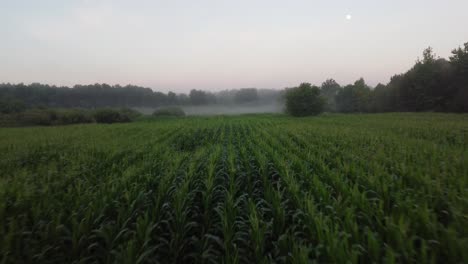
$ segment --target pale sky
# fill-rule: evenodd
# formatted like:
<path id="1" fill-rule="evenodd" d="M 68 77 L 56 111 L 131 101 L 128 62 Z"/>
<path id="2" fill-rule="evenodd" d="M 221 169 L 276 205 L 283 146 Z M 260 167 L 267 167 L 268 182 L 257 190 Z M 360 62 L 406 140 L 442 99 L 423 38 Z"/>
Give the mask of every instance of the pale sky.
<path id="1" fill-rule="evenodd" d="M 341 84 L 348 84 L 363 76 L 369 84 L 386 83 L 393 74 L 408 70 L 426 47 L 432 46 L 437 55 L 447 58 L 451 50 L 468 41 L 468 0 L 391 0 L 386 1 L 372 0 L 323 1 L 305 0 L 134 0 L 0 0 L 0 82 L 23 83 L 37 82 L 60 85 L 103 83 L 114 84 L 135 84 L 163 91 L 187 92 L 191 89 L 217 90 L 243 87 L 278 88 L 297 85 L 305 81 L 320 85 L 326 78 L 333 78 Z"/>

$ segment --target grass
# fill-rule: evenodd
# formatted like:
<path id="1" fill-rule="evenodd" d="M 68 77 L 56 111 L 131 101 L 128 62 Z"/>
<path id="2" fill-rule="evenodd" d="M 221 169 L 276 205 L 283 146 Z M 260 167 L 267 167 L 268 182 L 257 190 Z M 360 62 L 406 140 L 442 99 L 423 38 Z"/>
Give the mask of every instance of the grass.
<path id="1" fill-rule="evenodd" d="M 0 260 L 4 263 L 159 263 L 331 263 L 441 263 L 466 263 L 468 243 L 468 115 L 403 113 L 398 114 L 340 115 L 324 115 L 312 118 L 291 118 L 279 115 L 262 115 L 174 118 L 124 124 L 102 125 L 95 124 L 54 127 L 0 128 Z"/>

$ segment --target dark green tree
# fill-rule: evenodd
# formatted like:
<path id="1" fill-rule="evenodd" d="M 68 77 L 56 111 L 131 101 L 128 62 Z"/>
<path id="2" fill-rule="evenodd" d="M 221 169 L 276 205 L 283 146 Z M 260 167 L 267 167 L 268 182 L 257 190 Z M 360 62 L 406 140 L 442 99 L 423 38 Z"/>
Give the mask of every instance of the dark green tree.
<path id="1" fill-rule="evenodd" d="M 167 97 L 167 103 L 170 105 L 176 105 L 178 104 L 177 95 L 173 92 L 169 91 L 171 92 L 168 92 Z"/>
<path id="2" fill-rule="evenodd" d="M 94 116 L 93 114 L 94 120 L 98 123 L 109 123 L 107 124 L 114 123 L 125 122 L 129 122 L 131 121 L 130 117 L 121 112 L 117 110 L 111 109 L 100 109 L 96 111 L 95 110 Z"/>
<path id="3" fill-rule="evenodd" d="M 361 78 L 352 85 L 348 85 L 338 92 L 335 99 L 337 104 L 338 111 L 347 113 L 354 112 L 370 112 L 370 107 L 371 91 L 369 85 L 368 87 L 363 78 Z"/>
<path id="4" fill-rule="evenodd" d="M 326 111 L 332 112 L 336 112 L 336 103 L 335 98 L 341 87 L 334 79 L 327 79 L 326 81 L 322 83 L 320 91 L 321 91 L 321 95 L 326 99 L 325 110 Z"/>
<path id="5" fill-rule="evenodd" d="M 320 96 L 320 90 L 317 86 L 313 86 L 309 83 L 302 83 L 297 87 L 287 89 L 285 95 L 286 107 L 286 111 L 290 114 L 294 116 L 307 116 L 320 114 L 323 111 L 325 103 L 325 99 Z"/>
<path id="6" fill-rule="evenodd" d="M 390 90 L 387 86 L 380 83 L 371 91 L 370 102 L 370 112 L 387 112 L 392 110 L 391 105 L 391 97 Z"/>
<path id="7" fill-rule="evenodd" d="M 25 104 L 19 100 L 15 99 L 5 98 L 0 98 L 0 113 L 5 114 L 18 113 L 24 111 L 26 108 Z"/>
<path id="8" fill-rule="evenodd" d="M 447 109 L 448 98 L 451 98 L 456 91 L 451 83 L 452 67 L 445 59 L 437 59 L 431 48 L 430 47 L 423 51 L 423 59 L 417 61 L 413 68 L 403 75 L 399 89 L 399 95 L 401 103 L 401 111 L 444 111 Z"/>
<path id="9" fill-rule="evenodd" d="M 189 96 L 191 104 L 196 105 L 200 105 L 207 104 L 209 101 L 208 95 L 205 91 L 193 89 L 192 91 L 191 89 Z"/>
<path id="10" fill-rule="evenodd" d="M 449 111 L 462 112 L 468 112 L 468 42 L 465 43 L 463 48 L 460 47 L 452 51 L 452 55 L 450 58 L 450 63 L 453 68 L 453 84 L 455 91 L 450 101 L 450 106 Z"/>
<path id="11" fill-rule="evenodd" d="M 253 102 L 258 101 L 259 97 L 257 91 L 257 89 L 253 88 L 243 88 L 236 92 L 234 100 L 237 103 L 241 104 L 245 103 L 249 103 Z"/>

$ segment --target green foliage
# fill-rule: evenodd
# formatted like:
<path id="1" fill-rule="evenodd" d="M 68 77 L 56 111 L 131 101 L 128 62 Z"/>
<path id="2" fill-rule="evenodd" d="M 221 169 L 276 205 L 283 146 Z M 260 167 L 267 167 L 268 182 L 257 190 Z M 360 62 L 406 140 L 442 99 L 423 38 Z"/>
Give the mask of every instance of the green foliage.
<path id="1" fill-rule="evenodd" d="M 105 123 L 109 124 L 111 123 L 130 122 L 131 118 L 125 114 L 118 110 L 112 109 L 100 109 L 95 111 L 93 115 L 94 119 L 97 123 Z"/>
<path id="2" fill-rule="evenodd" d="M 102 109 L 93 111 L 84 109 L 51 109 L 43 107 L 27 109 L 17 113 L 4 114 L 0 114 L 0 126 L 33 126 L 38 125 L 42 126 L 61 125 L 80 124 L 96 122 L 101 123 L 130 122 L 135 120 L 141 116 L 141 113 L 131 109 L 124 108 L 119 110 L 107 109 Z"/>
<path id="3" fill-rule="evenodd" d="M 354 83 L 354 85 L 349 85 L 345 86 L 342 90 L 339 90 L 336 96 L 336 101 L 338 110 L 345 113 L 352 112 L 370 112 L 370 100 L 371 92 L 370 87 L 366 85 L 365 81 L 361 78 Z"/>
<path id="4" fill-rule="evenodd" d="M 163 107 L 165 108 L 160 108 L 154 111 L 152 115 L 156 117 L 161 116 L 171 116 L 180 117 L 185 116 L 185 113 L 183 109 L 179 107 Z"/>
<path id="5" fill-rule="evenodd" d="M 240 90 L 236 92 L 234 99 L 235 102 L 240 104 L 249 103 L 255 102 L 259 100 L 257 89 L 253 88 L 243 88 L 245 89 L 240 89 Z"/>
<path id="6" fill-rule="evenodd" d="M 0 114 L 7 114 L 18 113 L 24 111 L 26 108 L 25 104 L 22 102 L 18 100 L 14 99 L 0 98 Z"/>
<path id="7" fill-rule="evenodd" d="M 211 94 L 207 92 L 200 90 L 192 89 L 194 90 L 191 90 L 189 95 L 190 103 L 193 105 L 204 105 L 212 103 L 216 101 L 216 98 Z"/>
<path id="8" fill-rule="evenodd" d="M 348 85 L 338 91 L 335 97 L 337 111 L 346 113 L 353 112 L 415 112 L 428 111 L 451 112 L 468 112 L 468 76 L 468 43 L 466 43 L 463 48 L 459 48 L 452 51 L 453 56 L 448 61 L 442 58 L 438 58 L 430 47 L 424 50 L 422 60 L 418 60 L 410 70 L 402 74 L 393 76 L 387 85 L 379 84 L 373 89 L 367 86 L 362 79 L 357 81 L 354 85 Z M 326 90 L 322 88 L 322 94 L 326 94 Z M 333 102 L 329 97 L 328 102 Z"/>
<path id="9" fill-rule="evenodd" d="M 0 260 L 4 263 L 465 263 L 468 258 L 466 229 L 468 222 L 466 215 L 468 155 L 468 115 L 431 114 L 328 115 L 297 119 L 284 116 L 201 117 L 178 119 L 160 119 L 155 122 L 137 122 L 129 124 L 17 128 L 0 128 Z"/>
<path id="10" fill-rule="evenodd" d="M 453 82 L 454 89 L 456 90 L 450 103 L 449 111 L 462 112 L 468 112 L 468 49 L 468 42 L 465 43 L 463 48 L 460 47 L 452 51 L 453 56 L 450 59 L 450 63 L 453 68 L 454 73 Z"/>
<path id="11" fill-rule="evenodd" d="M 68 87 L 60 87 L 45 85 L 37 83 L 27 85 L 21 84 L 0 84 L 0 97 L 4 97 L 19 100 L 29 107 L 35 107 L 41 105 L 53 108 L 70 108 L 74 107 L 83 108 L 127 107 L 142 106 L 152 107 L 169 103 L 168 95 L 158 92 L 154 92 L 150 89 L 136 86 L 129 85 L 122 87 L 118 85 L 112 86 L 105 84 L 81 85 L 75 85 L 72 89 Z"/>
<path id="12" fill-rule="evenodd" d="M 290 114 L 294 116 L 303 116 L 316 115 L 322 113 L 324 108 L 325 100 L 320 96 L 320 92 L 319 87 L 313 86 L 309 83 L 302 83 L 298 87 L 290 88 L 286 90 L 285 98 L 286 102 L 286 111 Z"/>
<path id="13" fill-rule="evenodd" d="M 64 110 L 60 110 L 53 112 L 52 117 L 56 122 L 54 123 L 58 125 L 76 124 L 85 123 L 89 123 L 94 122 L 93 118 L 89 112 L 84 110 L 74 109 L 62 109 Z"/>
<path id="14" fill-rule="evenodd" d="M 16 116 L 20 125 L 40 125 L 45 126 L 52 125 L 56 119 L 56 114 L 55 112 L 51 110 L 37 109 L 30 109 L 17 114 Z"/>
<path id="15" fill-rule="evenodd" d="M 0 112 L 11 111 L 11 104 L 17 102 L 21 104 L 14 107 L 23 106 L 30 108 L 34 108 L 40 106 L 44 106 L 50 108 L 86 108 L 90 109 L 101 108 L 111 108 L 116 109 L 124 107 L 129 108 L 156 108 L 169 106 L 188 105 L 205 105 L 218 104 L 222 105 L 231 104 L 242 104 L 250 102 L 254 102 L 262 104 L 269 104 L 276 103 L 280 91 L 273 89 L 258 89 L 252 88 L 236 90 L 228 90 L 217 92 L 211 92 L 200 90 L 193 90 L 188 94 L 177 94 L 173 92 L 164 93 L 152 90 L 147 88 L 129 85 L 123 87 L 119 85 L 98 84 L 86 85 L 76 85 L 72 87 L 59 87 L 36 83 L 26 85 L 22 83 L 16 84 L 4 83 L 0 83 Z"/>
<path id="16" fill-rule="evenodd" d="M 320 92 L 322 96 L 326 99 L 325 110 L 326 111 L 331 112 L 335 112 L 337 111 L 336 100 L 335 101 L 336 96 L 341 89 L 341 87 L 336 81 L 332 79 L 329 79 L 322 83 L 322 84 L 320 88 Z"/>
<path id="17" fill-rule="evenodd" d="M 132 121 L 136 120 L 141 117 L 142 117 L 143 114 L 140 112 L 136 110 L 129 108 L 122 108 L 119 110 L 121 114 L 127 116 Z"/>

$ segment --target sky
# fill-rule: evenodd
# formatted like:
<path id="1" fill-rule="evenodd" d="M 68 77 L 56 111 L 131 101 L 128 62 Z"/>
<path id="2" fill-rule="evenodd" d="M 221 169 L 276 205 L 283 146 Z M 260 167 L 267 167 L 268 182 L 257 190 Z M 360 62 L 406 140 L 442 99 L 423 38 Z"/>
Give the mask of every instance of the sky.
<path id="1" fill-rule="evenodd" d="M 58 85 L 66 85 L 102 83 L 126 85 L 131 84 L 147 87 L 160 91 L 186 92 L 192 89 L 217 90 L 251 87 L 264 88 L 281 88 L 295 86 L 304 81 L 319 85 L 326 79 L 331 78 L 344 85 L 363 77 L 368 84 L 387 83 L 392 75 L 404 72 L 411 67 L 426 47 L 431 46 L 439 57 L 449 58 L 450 51 L 468 41 L 467 12 L 468 0 L 394 0 L 390 1 L 374 0 L 321 1 L 307 0 L 79 0 L 0 0 L 0 82 L 23 83 L 37 82 Z"/>

